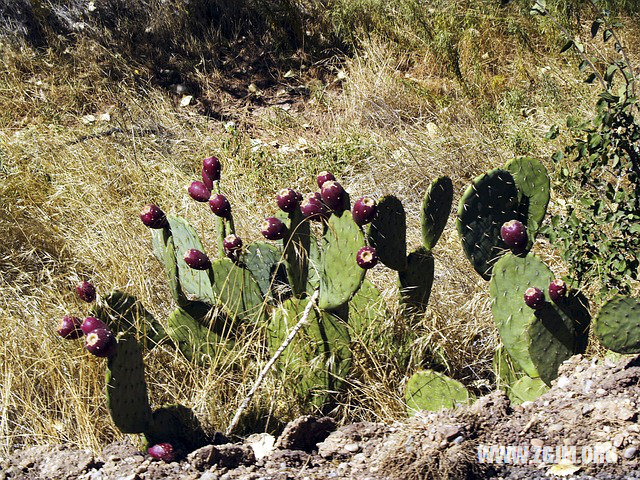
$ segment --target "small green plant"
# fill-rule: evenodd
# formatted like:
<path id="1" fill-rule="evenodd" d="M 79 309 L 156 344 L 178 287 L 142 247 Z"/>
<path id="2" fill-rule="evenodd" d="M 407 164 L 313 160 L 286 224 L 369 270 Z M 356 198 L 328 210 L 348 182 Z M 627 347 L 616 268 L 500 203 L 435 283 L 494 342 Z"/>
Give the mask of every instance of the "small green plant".
<path id="1" fill-rule="evenodd" d="M 598 11 L 591 27 L 592 39 L 601 34 L 603 44 L 613 42 L 615 53 L 612 58 L 604 58 L 599 51 L 604 49 L 590 49 L 553 18 L 543 0 L 537 0 L 531 13 L 549 16 L 560 28 L 567 40 L 561 51 L 574 50 L 581 60 L 578 67 L 580 71 L 588 71 L 585 83 L 599 83 L 600 88 L 593 118 L 586 119 L 567 118 L 566 129 L 573 141 L 552 156 L 556 169 L 555 184 L 567 192 L 566 202 L 561 212 L 553 216 L 549 225 L 542 230 L 552 243 L 560 248 L 562 258 L 570 265 L 572 276 L 579 286 L 595 283 L 600 289 L 600 301 L 616 293 L 629 294 L 637 281 L 640 264 L 640 161 L 640 123 L 636 93 L 636 77 L 625 48 L 616 32 L 620 24 L 612 19 L 607 11 Z M 554 125 L 547 134 L 547 139 L 555 139 L 560 133 L 560 128 Z"/>

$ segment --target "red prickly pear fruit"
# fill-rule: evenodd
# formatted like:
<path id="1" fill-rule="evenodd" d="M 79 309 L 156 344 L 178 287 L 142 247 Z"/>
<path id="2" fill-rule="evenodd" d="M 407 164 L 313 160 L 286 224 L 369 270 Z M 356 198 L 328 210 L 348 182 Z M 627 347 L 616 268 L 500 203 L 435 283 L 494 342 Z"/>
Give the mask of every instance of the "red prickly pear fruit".
<path id="1" fill-rule="evenodd" d="M 328 207 L 334 210 L 339 210 L 342 206 L 345 192 L 343 187 L 336 181 L 332 180 L 327 180 L 329 181 L 324 182 L 321 189 L 321 195 L 324 202 Z"/>
<path id="2" fill-rule="evenodd" d="M 217 181 L 220 179 L 221 169 L 221 164 L 217 157 L 211 156 L 203 160 L 203 173 L 206 173 L 207 177 L 212 181 Z"/>
<path id="3" fill-rule="evenodd" d="M 210 191 L 214 190 L 213 189 L 213 181 L 207 174 L 203 166 L 201 173 L 202 181 L 207 189 Z"/>
<path id="4" fill-rule="evenodd" d="M 195 181 L 191 183 L 188 189 L 189 195 L 195 200 L 199 202 L 207 202 L 211 196 L 211 192 L 206 186 L 203 182 Z"/>
<path id="5" fill-rule="evenodd" d="M 141 212 L 140 215 L 141 220 L 145 226 L 154 229 L 158 229 L 166 227 L 168 224 L 166 217 L 164 213 L 160 208 L 153 204 L 147 204 Z"/>
<path id="6" fill-rule="evenodd" d="M 322 201 L 321 193 L 316 192 L 309 195 L 300 205 L 300 210 L 304 217 L 309 218 L 316 220 L 321 220 L 327 215 L 326 207 Z"/>
<path id="7" fill-rule="evenodd" d="M 94 301 L 96 297 L 96 292 L 95 287 L 91 283 L 87 281 L 83 281 L 76 286 L 75 290 L 80 299 L 88 303 L 90 303 Z"/>
<path id="8" fill-rule="evenodd" d="M 58 327 L 57 332 L 62 338 L 71 340 L 72 339 L 76 339 L 82 336 L 83 332 L 81 328 L 82 321 L 78 317 L 68 316 L 65 315 L 60 322 Z"/>
<path id="9" fill-rule="evenodd" d="M 107 325 L 103 322 L 95 317 L 86 317 L 80 327 L 83 333 L 87 335 L 97 328 L 108 329 Z"/>
<path id="10" fill-rule="evenodd" d="M 220 194 L 216 194 L 209 199 L 209 204 L 212 211 L 215 215 L 225 218 L 229 218 L 231 213 L 231 207 L 228 200 L 224 195 Z"/>
<path id="11" fill-rule="evenodd" d="M 85 339 L 85 348 L 91 353 L 99 357 L 111 357 L 115 351 L 117 342 L 114 336 L 110 330 L 106 328 L 96 328 L 87 335 Z"/>
<path id="12" fill-rule="evenodd" d="M 549 297 L 550 297 L 552 301 L 557 302 L 561 298 L 565 297 L 567 293 L 567 285 L 563 280 L 559 279 L 554 279 L 550 284 L 548 288 Z"/>
<path id="13" fill-rule="evenodd" d="M 533 309 L 539 309 L 544 305 L 545 301 L 543 292 L 539 289 L 535 287 L 529 287 L 524 293 L 524 300 L 526 305 Z"/>
<path id="14" fill-rule="evenodd" d="M 185 252 L 183 258 L 186 264 L 191 268 L 197 270 L 206 270 L 211 266 L 211 262 L 206 254 L 196 249 L 190 249 Z"/>
<path id="15" fill-rule="evenodd" d="M 284 189 L 280 190 L 277 196 L 277 203 L 279 208 L 285 212 L 289 213 L 294 211 L 299 206 L 301 199 L 300 201 L 299 193 L 289 188 Z"/>
<path id="16" fill-rule="evenodd" d="M 375 248 L 369 246 L 365 246 L 358 251 L 356 255 L 356 261 L 359 266 L 364 269 L 371 269 L 377 264 L 378 260 L 378 256 Z"/>
<path id="17" fill-rule="evenodd" d="M 327 171 L 322 171 L 317 177 L 317 183 L 319 188 L 322 188 L 323 184 L 327 181 L 334 181 L 336 180 L 335 176 L 331 173 Z"/>
<path id="18" fill-rule="evenodd" d="M 374 218 L 377 212 L 377 204 L 375 200 L 369 197 L 365 196 L 356 201 L 352 209 L 352 217 L 356 224 L 362 226 L 371 222 Z"/>
<path id="19" fill-rule="evenodd" d="M 234 252 L 241 249 L 243 244 L 241 238 L 234 234 L 230 234 L 224 238 L 224 249 L 230 252 Z"/>
<path id="20" fill-rule="evenodd" d="M 153 458 L 157 460 L 161 460 L 167 462 L 172 462 L 175 457 L 173 448 L 171 444 L 167 443 L 159 443 L 148 448 L 148 454 Z"/>
<path id="21" fill-rule="evenodd" d="M 261 228 L 261 232 L 264 237 L 269 240 L 278 240 L 283 238 L 286 233 L 287 229 L 286 225 L 282 221 L 275 217 L 267 217 L 263 223 Z"/>
<path id="22" fill-rule="evenodd" d="M 526 229 L 523 223 L 517 220 L 511 220 L 503 224 L 501 228 L 501 238 L 508 247 L 512 249 L 520 249 L 526 246 L 527 242 L 527 234 Z"/>

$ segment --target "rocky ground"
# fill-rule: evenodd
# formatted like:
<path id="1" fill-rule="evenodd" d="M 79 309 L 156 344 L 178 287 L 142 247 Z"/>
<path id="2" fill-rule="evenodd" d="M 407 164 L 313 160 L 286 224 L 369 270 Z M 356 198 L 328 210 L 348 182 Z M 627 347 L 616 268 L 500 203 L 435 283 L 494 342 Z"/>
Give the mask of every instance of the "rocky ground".
<path id="1" fill-rule="evenodd" d="M 576 356 L 562 366 L 560 373 L 551 390 L 534 402 L 512 406 L 504 393 L 498 391 L 484 397 L 467 407 L 435 413 L 425 412 L 402 423 L 393 424 L 359 423 L 339 427 L 329 418 L 302 417 L 289 424 L 277 440 L 267 434 L 252 435 L 243 442 L 205 446 L 171 463 L 155 461 L 129 444 L 120 442 L 110 445 L 99 455 L 58 446 L 39 446 L 15 452 L 9 459 L 0 459 L 0 479 L 22 479 L 135 480 L 168 478 L 214 480 L 356 479 L 360 480 L 449 478 L 533 479 L 552 478 L 609 479 L 640 478 L 640 427 L 638 423 L 640 384 L 640 357 L 613 362 L 607 359 L 596 362 Z M 492 445 L 529 447 L 526 463 L 508 466 L 501 462 L 479 462 L 478 449 Z M 561 445 L 576 446 L 576 457 L 560 461 L 552 456 Z M 599 450 L 601 463 L 588 463 L 590 452 Z"/>

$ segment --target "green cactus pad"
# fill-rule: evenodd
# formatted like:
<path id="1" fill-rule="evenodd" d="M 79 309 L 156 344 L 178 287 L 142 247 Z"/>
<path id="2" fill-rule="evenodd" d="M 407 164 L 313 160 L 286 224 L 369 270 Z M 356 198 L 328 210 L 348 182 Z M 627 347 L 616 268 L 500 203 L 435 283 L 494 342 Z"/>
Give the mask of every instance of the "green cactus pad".
<path id="1" fill-rule="evenodd" d="M 243 268 L 236 265 L 228 258 L 213 261 L 212 265 L 213 275 L 215 279 L 214 288 L 216 297 L 218 298 L 226 313 L 233 318 L 237 317 L 242 320 L 253 322 L 258 322 L 262 313 L 264 300 L 261 290 L 256 280 L 248 269 Z"/>
<path id="2" fill-rule="evenodd" d="M 214 357 L 216 353 L 221 345 L 227 345 L 228 339 L 228 332 L 224 332 L 215 322 L 211 328 L 204 326 L 185 310 L 181 308 L 177 308 L 169 317 L 167 323 L 167 334 L 180 351 L 189 361 L 193 361 L 199 364 L 207 364 L 210 358 Z"/>
<path id="3" fill-rule="evenodd" d="M 539 378 L 532 378 L 527 376 L 523 376 L 514 383 L 508 391 L 508 397 L 513 405 L 518 405 L 528 401 L 534 401 L 549 390 L 549 387 Z"/>
<path id="4" fill-rule="evenodd" d="M 356 261 L 356 254 L 365 244 L 364 236 L 361 230 L 353 220 L 350 212 L 346 211 L 339 215 L 331 215 L 323 239 L 323 248 L 321 256 L 320 275 L 320 292 L 318 300 L 318 307 L 325 310 L 335 309 L 346 303 L 357 292 L 365 276 L 366 271 L 359 266 Z"/>
<path id="5" fill-rule="evenodd" d="M 151 424 L 144 434 L 149 445 L 166 442 L 172 444 L 175 448 L 179 447 L 189 452 L 199 448 L 208 444 L 210 440 L 192 410 L 182 405 L 168 405 L 157 409 L 153 412 Z"/>
<path id="6" fill-rule="evenodd" d="M 348 322 L 353 339 L 363 337 L 367 333 L 373 331 L 382 323 L 385 310 L 384 301 L 380 292 L 369 280 L 365 279 L 361 287 L 348 304 L 349 308 L 348 317 Z"/>
<path id="7" fill-rule="evenodd" d="M 621 296 L 617 296 L 612 299 L 603 305 L 594 321 L 594 332 L 601 344 L 611 351 L 623 354 L 635 354 L 640 353 L 640 301 L 634 298 Z"/>
<path id="8" fill-rule="evenodd" d="M 307 285 L 306 291 L 309 296 L 312 295 L 315 290 L 320 288 L 320 271 L 322 263 L 321 258 L 321 251 L 317 241 L 314 237 L 311 237 L 309 245 L 308 272 Z"/>
<path id="9" fill-rule="evenodd" d="M 406 238 L 406 214 L 403 206 L 400 200 L 396 196 L 389 195 L 382 198 L 378 203 L 376 216 L 370 225 L 368 232 L 369 244 L 376 249 L 380 262 L 392 269 L 398 271 L 403 271 L 406 267 L 406 257 L 407 253 Z"/>
<path id="10" fill-rule="evenodd" d="M 268 298 L 272 297 L 273 290 L 277 290 L 278 286 L 285 282 L 286 284 L 286 273 L 283 266 L 282 253 L 276 246 L 262 242 L 257 242 L 249 245 L 243 254 L 242 259 L 243 266 L 250 271 L 257 282 L 264 297 Z"/>
<path id="11" fill-rule="evenodd" d="M 299 209 L 295 209 L 294 211 L 288 214 L 279 210 L 275 216 L 286 224 L 287 232 L 285 236 L 281 241 L 285 266 L 290 285 L 294 295 L 298 296 L 304 293 L 307 287 L 308 275 L 308 261 L 311 236 L 310 231 L 309 221 L 304 218 Z"/>
<path id="12" fill-rule="evenodd" d="M 446 225 L 451 209 L 453 198 L 453 185 L 450 177 L 442 176 L 433 181 L 428 188 L 425 194 L 422 205 L 421 214 L 422 237 L 424 247 L 428 250 L 432 250 L 439 239 Z"/>
<path id="13" fill-rule="evenodd" d="M 406 270 L 398 272 L 400 288 L 400 302 L 413 311 L 425 311 L 428 303 L 432 287 L 434 276 L 434 260 L 430 251 L 423 247 L 421 247 L 410 253 L 407 259 L 407 266 Z"/>
<path id="14" fill-rule="evenodd" d="M 525 375 L 523 371 L 519 367 L 511 358 L 503 345 L 499 345 L 494 354 L 492 365 L 496 380 L 496 388 L 506 390 L 517 381 L 517 380 Z"/>
<path id="15" fill-rule="evenodd" d="M 147 387 L 144 375 L 144 366 L 141 347 L 133 335 L 129 334 L 118 335 L 118 341 L 115 354 L 109 358 L 106 374 L 106 392 L 107 406 L 116 427 L 124 433 L 142 433 L 148 428 L 151 422 L 152 414 L 147 395 Z"/>
<path id="16" fill-rule="evenodd" d="M 97 307 L 93 310 L 92 315 L 98 318 L 108 325 L 110 329 L 117 333 L 131 333 L 136 335 L 146 348 L 152 348 L 166 338 L 166 334 L 163 327 L 145 307 L 138 301 L 136 297 L 121 291 L 115 290 L 105 298 L 101 299 Z"/>
<path id="17" fill-rule="evenodd" d="M 490 280 L 492 266 L 502 254 L 506 252 L 506 246 L 500 237 L 500 229 L 505 222 L 516 219 L 521 221 L 521 216 L 518 211 L 518 191 L 513 178 L 509 172 L 498 168 L 476 178 L 461 197 L 458 210 L 457 228 L 461 239 L 464 252 L 476 271 L 485 280 Z"/>
<path id="18" fill-rule="evenodd" d="M 465 405 L 471 403 L 475 398 L 461 383 L 440 373 L 430 370 L 423 370 L 415 373 L 409 380 L 406 387 L 406 393 L 405 398 L 408 410 L 410 416 L 422 410 L 436 411 L 447 408 L 454 408 L 458 405 Z"/>
<path id="19" fill-rule="evenodd" d="M 278 361 L 278 368 L 287 384 L 293 387 L 298 394 L 302 405 L 312 404 L 317 408 L 322 408 L 331 398 L 332 394 L 341 389 L 348 374 L 351 364 L 350 340 L 347 325 L 337 318 L 326 312 L 319 313 L 314 308 L 308 318 L 308 322 L 283 352 Z M 309 300 L 292 298 L 288 300 L 275 310 L 268 328 L 268 344 L 271 355 L 275 352 L 301 317 Z"/>
<path id="20" fill-rule="evenodd" d="M 173 238 L 180 285 L 184 293 L 192 300 L 200 301 L 211 304 L 215 304 L 216 302 L 210 276 L 210 270 L 198 270 L 190 268 L 184 261 L 184 255 L 187 250 L 194 249 L 204 252 L 203 246 L 195 230 L 190 226 L 186 220 L 172 215 L 167 215 L 167 219 L 170 225 L 171 233 Z"/>
<path id="21" fill-rule="evenodd" d="M 529 246 L 531 246 L 546 214 L 547 207 L 550 197 L 550 180 L 545 167 L 539 160 L 525 157 L 521 157 L 512 160 L 506 163 L 504 168 L 512 174 L 518 190 L 519 210 L 526 222 L 528 236 Z"/>
<path id="22" fill-rule="evenodd" d="M 188 301 L 180 287 L 175 251 L 174 240 L 168 227 L 161 229 L 152 229 L 152 242 L 154 254 L 163 266 L 169 284 L 169 288 L 172 296 L 178 305 L 182 306 L 188 303 Z"/>

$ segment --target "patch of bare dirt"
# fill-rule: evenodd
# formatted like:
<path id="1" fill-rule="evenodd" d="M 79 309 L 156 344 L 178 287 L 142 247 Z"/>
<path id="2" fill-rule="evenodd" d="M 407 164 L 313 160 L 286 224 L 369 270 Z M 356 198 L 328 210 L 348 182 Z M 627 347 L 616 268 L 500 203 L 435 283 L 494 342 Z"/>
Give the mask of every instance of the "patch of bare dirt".
<path id="1" fill-rule="evenodd" d="M 209 480 L 355 479 L 360 480 L 401 479 L 467 479 L 472 478 L 515 479 L 571 478 L 582 479 L 640 479 L 640 429 L 638 422 L 640 385 L 640 357 L 613 362 L 607 359 L 596 362 L 575 356 L 561 367 L 560 374 L 550 391 L 535 401 L 516 406 L 510 404 L 505 394 L 499 391 L 481 398 L 471 406 L 438 412 L 424 412 L 406 421 L 389 425 L 365 422 L 338 427 L 328 418 L 302 417 L 289 424 L 278 440 L 264 434 L 251 437 L 243 442 L 206 446 L 170 463 L 154 461 L 125 442 L 108 445 L 100 455 L 58 446 L 39 446 L 15 452 L 11 457 L 0 461 L 0 479 L 62 479 L 95 480 L 121 479 L 134 480 L 171 478 Z M 478 451 L 493 445 L 528 447 L 527 462 L 507 466 L 501 462 L 480 462 Z M 564 444 L 567 454 L 576 446 L 576 455 L 561 462 L 556 453 Z M 601 463 L 589 462 L 589 448 L 599 450 Z"/>

